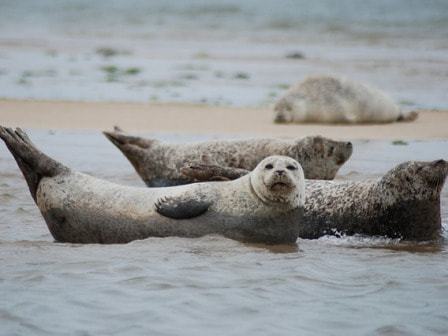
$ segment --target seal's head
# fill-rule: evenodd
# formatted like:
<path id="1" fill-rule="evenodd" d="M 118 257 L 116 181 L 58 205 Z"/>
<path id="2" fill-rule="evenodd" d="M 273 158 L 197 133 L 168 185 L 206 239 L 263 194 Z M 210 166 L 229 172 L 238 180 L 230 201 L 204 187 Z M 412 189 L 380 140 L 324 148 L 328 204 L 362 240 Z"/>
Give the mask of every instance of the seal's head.
<path id="1" fill-rule="evenodd" d="M 287 95 L 279 100 L 274 106 L 274 110 L 275 114 L 274 121 L 276 123 L 290 123 L 294 121 L 294 113 L 300 114 L 300 105 L 297 100 Z"/>
<path id="2" fill-rule="evenodd" d="M 381 180 L 382 189 L 387 189 L 392 197 L 395 195 L 401 199 L 423 199 L 430 200 L 439 198 L 442 189 L 448 173 L 448 162 L 444 160 L 438 160 L 429 162 L 410 161 L 400 164 L 386 174 Z"/>
<path id="3" fill-rule="evenodd" d="M 330 180 L 334 179 L 339 169 L 350 157 L 353 151 L 353 146 L 351 142 L 336 141 L 331 139 L 319 136 L 309 136 L 302 139 L 297 139 L 289 149 L 290 155 L 300 162 L 305 173 L 305 178 L 310 179 L 319 179 Z"/>
<path id="4" fill-rule="evenodd" d="M 251 174 L 250 178 L 253 189 L 258 197 L 264 202 L 277 206 L 281 204 L 291 208 L 296 208 L 303 205 L 305 200 L 305 181 L 302 168 L 298 162 L 290 157 L 282 156 L 270 156 L 260 162 Z"/>

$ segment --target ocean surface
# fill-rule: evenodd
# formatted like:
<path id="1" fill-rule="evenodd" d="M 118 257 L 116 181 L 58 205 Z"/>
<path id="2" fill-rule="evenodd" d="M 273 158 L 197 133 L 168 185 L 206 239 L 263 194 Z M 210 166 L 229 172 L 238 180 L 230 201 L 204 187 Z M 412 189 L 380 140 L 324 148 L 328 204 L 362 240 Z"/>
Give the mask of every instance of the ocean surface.
<path id="1" fill-rule="evenodd" d="M 425 108 L 447 109 L 448 71 L 448 0 L 315 0 L 244 0 L 211 1 L 207 0 L 119 0 L 103 1 L 81 0 L 0 0 L 0 98 L 101 101 L 184 102 L 231 106 L 271 106 L 290 85 L 314 74 L 336 74 L 367 82 L 384 90 L 404 109 Z"/>
<path id="2" fill-rule="evenodd" d="M 317 240 L 298 239 L 296 248 L 274 247 L 248 245 L 217 236 L 208 236 L 197 239 L 169 238 L 152 238 L 123 245 L 87 245 L 55 243 L 30 195 L 25 182 L 16 164 L 4 145 L 0 143 L 0 335 L 304 335 L 448 335 L 448 186 L 444 187 L 442 194 L 443 239 L 435 242 L 411 243 L 377 237 L 323 237 Z M 123 155 L 98 132 L 28 130 L 31 138 L 43 151 L 74 169 L 124 185 L 144 186 Z M 432 160 L 448 157 L 448 141 L 412 142 L 396 144 L 386 141 L 355 141 L 353 156 L 340 171 L 339 179 L 362 179 L 379 177 L 398 163 L 411 159 Z M 170 142 L 209 140 L 207 136 L 149 135 Z"/>

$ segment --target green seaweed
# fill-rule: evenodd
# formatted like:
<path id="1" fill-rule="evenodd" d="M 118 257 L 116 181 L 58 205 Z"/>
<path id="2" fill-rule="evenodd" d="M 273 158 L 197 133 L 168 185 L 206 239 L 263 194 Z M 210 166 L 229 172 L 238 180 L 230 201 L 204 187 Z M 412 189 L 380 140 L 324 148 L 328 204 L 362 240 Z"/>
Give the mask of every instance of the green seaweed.
<path id="1" fill-rule="evenodd" d="M 195 54 L 192 57 L 196 59 L 207 59 L 211 58 L 211 55 L 206 52 L 199 52 Z"/>
<path id="2" fill-rule="evenodd" d="M 178 70 L 197 71 L 205 71 L 210 70 L 210 67 L 208 65 L 204 64 L 184 64 L 186 65 L 182 65 L 175 68 Z"/>
<path id="3" fill-rule="evenodd" d="M 185 74 L 179 77 L 182 79 L 189 80 L 195 80 L 199 79 L 198 75 L 191 73 L 189 74 Z"/>
<path id="4" fill-rule="evenodd" d="M 156 81 L 158 82 L 154 82 L 152 86 L 156 88 L 174 87 L 182 87 L 187 85 L 183 82 L 179 81 Z"/>
<path id="5" fill-rule="evenodd" d="M 100 47 L 102 48 L 97 48 L 95 51 L 95 53 L 104 57 L 104 58 L 108 58 L 113 57 L 119 55 L 123 55 L 130 54 L 130 52 L 125 50 L 120 50 L 109 47 Z"/>
<path id="6" fill-rule="evenodd" d="M 142 70 L 136 67 L 133 67 L 129 68 L 122 73 L 125 75 L 135 75 L 139 74 Z"/>
<path id="7" fill-rule="evenodd" d="M 139 68 L 135 67 L 131 67 L 126 69 L 121 69 L 114 65 L 106 65 L 101 67 L 101 69 L 106 75 L 106 81 L 109 82 L 117 82 L 124 76 L 133 76 L 137 75 L 143 71 Z"/>
<path id="8" fill-rule="evenodd" d="M 305 59 L 305 57 L 303 53 L 299 51 L 295 51 L 288 53 L 285 57 L 289 59 L 293 59 L 300 60 Z"/>
<path id="9" fill-rule="evenodd" d="M 47 50 L 46 53 L 45 51 L 46 55 L 53 57 L 54 57 L 58 56 L 58 52 L 56 50 L 52 49 L 49 49 L 51 50 Z"/>
<path id="10" fill-rule="evenodd" d="M 276 84 L 271 87 L 273 88 L 285 90 L 289 88 L 291 86 L 288 84 Z"/>
<path id="11" fill-rule="evenodd" d="M 101 69 L 108 74 L 113 75 L 111 74 L 116 74 L 118 73 L 118 69 L 117 67 L 112 65 L 107 65 L 109 66 L 102 66 Z"/>
<path id="12" fill-rule="evenodd" d="M 233 78 L 236 79 L 241 79 L 246 80 L 250 78 L 250 75 L 248 73 L 242 72 L 238 72 L 234 74 Z"/>
<path id="13" fill-rule="evenodd" d="M 17 84 L 23 86 L 28 86 L 32 84 L 27 80 L 25 78 L 21 78 L 17 80 L 16 83 Z"/>
<path id="14" fill-rule="evenodd" d="M 407 142 L 403 140 L 394 140 L 393 142 L 392 140 L 392 145 L 408 145 L 408 142 Z"/>
<path id="15" fill-rule="evenodd" d="M 402 100 L 398 103 L 401 105 L 406 106 L 411 106 L 415 105 L 415 103 L 409 100 Z"/>

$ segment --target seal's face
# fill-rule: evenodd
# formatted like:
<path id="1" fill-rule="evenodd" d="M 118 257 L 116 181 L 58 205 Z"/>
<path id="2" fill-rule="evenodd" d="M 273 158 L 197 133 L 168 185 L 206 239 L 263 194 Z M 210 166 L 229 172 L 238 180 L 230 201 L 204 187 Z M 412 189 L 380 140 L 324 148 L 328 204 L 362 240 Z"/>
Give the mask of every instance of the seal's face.
<path id="1" fill-rule="evenodd" d="M 294 101 L 288 98 L 289 97 L 285 97 L 281 99 L 274 105 L 275 116 L 274 121 L 274 122 L 279 123 L 289 123 L 293 122 L 293 117 Z"/>
<path id="2" fill-rule="evenodd" d="M 393 169 L 382 178 L 383 185 L 399 190 L 402 195 L 407 198 L 413 198 L 430 199 L 439 196 L 442 189 L 448 173 L 448 162 L 444 160 L 435 160 L 437 161 L 425 162 L 411 161 L 400 164 Z"/>
<path id="3" fill-rule="evenodd" d="M 321 179 L 330 180 L 334 179 L 339 169 L 350 157 L 353 151 L 353 147 L 351 142 L 336 141 L 319 136 L 308 136 L 294 143 L 292 150 L 297 161 L 301 163 L 307 179 Z"/>
<path id="4" fill-rule="evenodd" d="M 278 204 L 281 203 L 295 208 L 304 204 L 305 196 L 305 181 L 303 171 L 299 163 L 295 160 L 289 157 L 283 156 L 270 156 L 259 163 L 252 173 L 251 178 L 251 183 L 254 190 L 258 197 L 265 202 Z"/>

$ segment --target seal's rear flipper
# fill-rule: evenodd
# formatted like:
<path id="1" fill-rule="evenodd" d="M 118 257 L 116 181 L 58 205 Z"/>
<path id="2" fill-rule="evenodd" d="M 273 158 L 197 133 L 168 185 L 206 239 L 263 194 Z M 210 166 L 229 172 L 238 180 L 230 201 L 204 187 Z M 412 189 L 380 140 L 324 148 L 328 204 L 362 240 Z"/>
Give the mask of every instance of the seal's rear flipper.
<path id="1" fill-rule="evenodd" d="M 413 121 L 417 119 L 418 117 L 418 112 L 416 111 L 400 111 L 400 114 L 397 121 Z"/>
<path id="2" fill-rule="evenodd" d="M 7 128 L 0 126 L 0 137 L 5 143 L 15 159 L 25 178 L 29 187 L 32 197 L 36 202 L 36 193 L 38 185 L 42 177 L 51 177 L 59 174 L 63 171 L 68 169 L 63 165 L 45 154 L 35 147 L 24 131 L 17 127 L 15 131 L 10 128 Z"/>
<path id="3" fill-rule="evenodd" d="M 125 152 L 126 148 L 145 149 L 149 148 L 154 141 L 145 139 L 140 137 L 128 135 L 116 130 L 111 132 L 103 131 L 103 134 L 115 145 L 122 151 Z"/>
<path id="4" fill-rule="evenodd" d="M 199 199 L 187 199 L 178 197 L 180 198 L 163 198 L 158 200 L 155 205 L 156 211 L 163 216 L 176 219 L 186 219 L 196 217 L 201 215 L 207 211 L 211 204 L 211 202 L 203 201 Z"/>
<path id="5" fill-rule="evenodd" d="M 117 132 L 125 133 L 124 128 L 123 130 L 120 126 L 116 125 L 114 127 L 114 131 Z"/>

